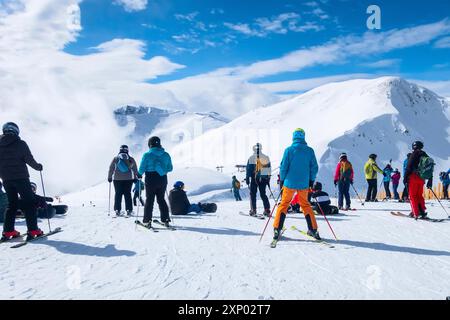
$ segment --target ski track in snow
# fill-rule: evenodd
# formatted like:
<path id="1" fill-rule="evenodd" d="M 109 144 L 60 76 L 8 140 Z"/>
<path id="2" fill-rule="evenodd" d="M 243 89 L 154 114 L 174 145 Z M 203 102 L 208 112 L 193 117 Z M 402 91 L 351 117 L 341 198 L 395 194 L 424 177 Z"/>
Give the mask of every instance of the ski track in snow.
<path id="1" fill-rule="evenodd" d="M 75 195 L 68 201 L 71 208 L 67 216 L 51 219 L 52 227 L 62 226 L 63 232 L 18 249 L 11 249 L 9 243 L 1 244 L 0 279 L 0 299 L 387 299 L 443 299 L 450 294 L 450 221 L 432 223 L 392 216 L 389 211 L 408 210 L 409 205 L 390 202 L 361 205 L 354 201 L 357 210 L 344 215 L 327 217 L 340 241 L 335 241 L 323 217 L 317 216 L 321 236 L 336 247 L 330 248 L 315 242 L 289 228 L 293 225 L 306 231 L 306 224 L 302 214 L 287 215 L 286 224 L 287 230 L 275 250 L 269 247 L 272 234 L 271 222 L 261 243 L 259 236 L 267 220 L 259 220 L 239 215 L 239 211 L 247 212 L 248 201 L 238 202 L 226 201 L 218 203 L 218 212 L 213 214 L 173 217 L 177 231 L 162 230 L 157 234 L 134 225 L 134 218 L 112 218 L 107 215 L 107 199 L 96 199 L 95 206 L 81 206 Z M 429 206 L 430 217 L 443 217 L 442 209 L 431 202 Z M 24 223 L 18 220 L 17 228 L 24 232 Z M 43 229 L 47 230 L 47 222 L 43 220 L 39 223 Z M 154 217 L 159 219 L 159 213 L 155 210 Z"/>

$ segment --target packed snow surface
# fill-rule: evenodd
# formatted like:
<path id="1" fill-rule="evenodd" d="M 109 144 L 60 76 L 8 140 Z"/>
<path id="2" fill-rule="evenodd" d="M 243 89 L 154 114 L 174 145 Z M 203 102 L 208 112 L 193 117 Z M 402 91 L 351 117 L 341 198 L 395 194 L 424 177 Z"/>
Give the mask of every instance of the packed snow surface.
<path id="1" fill-rule="evenodd" d="M 322 216 L 317 218 L 322 236 L 336 247 L 330 248 L 312 241 L 288 227 L 294 225 L 305 231 L 305 220 L 301 214 L 289 215 L 286 221 L 287 230 L 275 250 L 269 247 L 273 231 L 270 225 L 261 243 L 258 239 L 266 222 L 239 214 L 248 212 L 249 205 L 247 196 L 242 202 L 232 202 L 230 191 L 218 204 L 218 212 L 199 215 L 175 216 L 173 222 L 178 231 L 161 230 L 158 234 L 135 226 L 134 219 L 108 217 L 108 185 L 104 184 L 84 191 L 68 195 L 61 199 L 71 207 L 67 216 L 51 219 L 52 228 L 62 227 L 64 231 L 49 238 L 40 240 L 18 249 L 11 249 L 8 243 L 0 244 L 0 299 L 443 299 L 450 294 L 450 222 L 433 223 L 392 216 L 390 210 L 408 212 L 409 204 L 386 202 L 362 206 L 354 200 L 354 206 L 359 210 L 328 218 L 339 239 L 336 243 Z M 444 217 L 442 209 L 434 202 L 430 202 L 427 209 L 432 217 Z M 25 232 L 24 221 L 19 221 L 16 228 Z M 39 223 L 44 230 L 48 229 L 46 220 Z M 202 195 L 197 195 L 196 201 L 202 200 Z M 156 209 L 155 217 L 160 218 Z"/>

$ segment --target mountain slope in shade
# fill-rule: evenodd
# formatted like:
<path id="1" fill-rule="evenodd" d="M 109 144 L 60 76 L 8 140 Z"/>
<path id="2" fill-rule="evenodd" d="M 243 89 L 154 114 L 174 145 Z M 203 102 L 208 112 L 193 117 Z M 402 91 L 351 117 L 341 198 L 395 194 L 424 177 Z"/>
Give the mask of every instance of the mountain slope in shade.
<path id="1" fill-rule="evenodd" d="M 222 127 L 208 132 L 199 138 L 175 148 L 174 159 L 192 165 L 212 167 L 223 165 L 229 168 L 237 164 L 244 164 L 251 153 L 251 147 L 257 142 L 263 143 L 263 151 L 271 157 L 274 169 L 278 166 L 285 148 L 290 145 L 293 129 L 300 127 L 306 130 L 307 143 L 315 149 L 317 158 L 320 162 L 319 179 L 331 185 L 332 175 L 340 152 L 347 152 L 355 168 L 356 174 L 355 182 L 358 186 L 364 184 L 363 165 L 370 153 L 378 153 L 380 166 L 392 160 L 393 166 L 401 169 L 401 164 L 413 140 L 424 140 L 426 151 L 436 159 L 438 171 L 450 165 L 450 120 L 449 105 L 447 101 L 429 90 L 396 77 L 384 77 L 372 80 L 354 80 L 322 86 L 289 100 L 264 108 L 257 109 L 242 116 Z"/>

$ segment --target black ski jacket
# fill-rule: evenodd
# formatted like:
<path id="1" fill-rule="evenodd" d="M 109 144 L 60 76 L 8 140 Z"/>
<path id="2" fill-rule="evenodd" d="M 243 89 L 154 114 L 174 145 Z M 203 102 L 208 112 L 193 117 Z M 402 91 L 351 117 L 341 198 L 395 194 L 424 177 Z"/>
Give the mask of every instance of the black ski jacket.
<path id="1" fill-rule="evenodd" d="M 427 155 L 424 151 L 420 150 L 414 150 L 408 160 L 404 177 L 404 181 L 408 181 L 410 175 L 418 170 L 418 166 L 420 162 L 420 158 L 423 156 L 427 156 Z"/>
<path id="2" fill-rule="evenodd" d="M 29 178 L 29 174 L 27 164 L 36 170 L 42 170 L 41 165 L 36 162 L 28 146 L 25 141 L 21 140 L 19 136 L 11 134 L 0 135 L 0 177 L 3 181 L 25 179 Z"/>
<path id="3" fill-rule="evenodd" d="M 169 202 L 172 214 L 175 215 L 186 215 L 188 211 L 190 204 L 185 191 L 180 189 L 172 189 L 169 194 Z"/>

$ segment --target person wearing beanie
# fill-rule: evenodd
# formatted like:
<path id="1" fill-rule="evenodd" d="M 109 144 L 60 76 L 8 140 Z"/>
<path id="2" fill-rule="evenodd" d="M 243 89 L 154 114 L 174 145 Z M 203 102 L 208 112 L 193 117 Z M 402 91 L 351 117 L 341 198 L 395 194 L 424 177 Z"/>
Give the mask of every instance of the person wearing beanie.
<path id="1" fill-rule="evenodd" d="M 167 174 L 173 170 L 173 167 L 170 155 L 167 153 L 161 145 L 161 140 L 155 136 L 149 139 L 148 143 L 149 149 L 143 156 L 140 164 L 139 171 L 140 176 L 145 174 L 145 182 L 146 198 L 143 223 L 147 225 L 150 229 L 153 215 L 153 209 L 155 197 L 159 207 L 161 216 L 161 221 L 168 227 L 170 227 L 169 209 L 165 197 L 168 181 Z"/>
<path id="2" fill-rule="evenodd" d="M 10 239 L 20 236 L 19 232 L 15 230 L 15 219 L 19 204 L 19 195 L 24 205 L 24 210 L 28 232 L 28 238 L 33 238 L 44 234 L 38 227 L 36 211 L 34 204 L 34 195 L 30 183 L 30 178 L 27 165 L 38 171 L 44 170 L 42 164 L 37 163 L 32 154 L 26 142 L 19 137 L 20 131 L 18 125 L 12 122 L 9 122 L 3 125 L 3 135 L 0 136 L 0 179 L 2 179 L 9 203 L 8 208 L 5 214 L 5 220 L 3 226 L 3 239 Z"/>
<path id="3" fill-rule="evenodd" d="M 377 189 L 378 185 L 377 180 L 377 173 L 385 175 L 385 174 L 379 167 L 376 162 L 377 156 L 376 154 L 370 154 L 368 160 L 365 164 L 364 169 L 365 177 L 368 184 L 368 188 L 365 201 L 368 202 L 378 202 L 377 198 L 376 200 L 378 190 Z"/>
<path id="4" fill-rule="evenodd" d="M 338 187 L 339 194 L 338 195 L 338 204 L 339 210 L 349 210 L 351 209 L 351 200 L 349 190 L 350 192 L 350 185 L 353 184 L 354 174 L 352 164 L 348 161 L 346 153 L 341 153 L 335 172 L 334 181 L 334 185 Z M 343 207 L 344 200 L 345 197 L 346 207 Z"/>
<path id="5" fill-rule="evenodd" d="M 250 193 L 250 206 L 251 208 L 249 213 L 252 217 L 257 215 L 256 200 L 258 190 L 262 200 L 264 208 L 264 215 L 269 216 L 271 212 L 269 199 L 266 194 L 266 188 L 270 187 L 271 169 L 271 165 L 269 157 L 262 153 L 262 145 L 258 142 L 253 148 L 253 155 L 248 160 L 246 168 L 246 183 L 249 187 Z"/>
<path id="6" fill-rule="evenodd" d="M 400 170 L 396 168 L 393 173 L 391 177 L 392 181 L 394 197 L 395 200 L 399 200 L 400 199 L 399 197 L 398 188 L 401 177 L 401 175 L 399 171 Z"/>
<path id="7" fill-rule="evenodd" d="M 138 172 L 135 159 L 129 155 L 129 149 L 127 145 L 122 145 L 117 156 L 114 157 L 110 165 L 108 175 L 108 181 L 109 183 L 113 182 L 115 191 L 114 204 L 114 210 L 117 216 L 121 216 L 122 202 L 123 197 L 125 200 L 126 215 L 131 216 L 133 211 L 132 192 L 133 183 L 142 177 Z"/>
<path id="8" fill-rule="evenodd" d="M 387 164 L 385 168 L 383 170 L 384 175 L 383 182 L 385 190 L 386 198 L 386 200 L 390 200 L 391 199 L 390 184 L 391 180 L 391 176 L 393 172 L 392 166 L 389 164 Z"/>
<path id="9" fill-rule="evenodd" d="M 312 188 L 318 172 L 318 163 L 313 149 L 306 144 L 305 137 L 305 131 L 302 129 L 296 129 L 293 134 L 293 144 L 285 150 L 280 167 L 280 179 L 283 186 L 282 191 L 282 198 L 277 210 L 273 225 L 274 229 L 274 240 L 278 240 L 283 228 L 287 212 L 294 194 L 297 193 L 300 206 L 305 216 L 308 227 L 308 235 L 320 239 L 317 224 L 313 210 L 308 200 L 309 189 Z"/>

